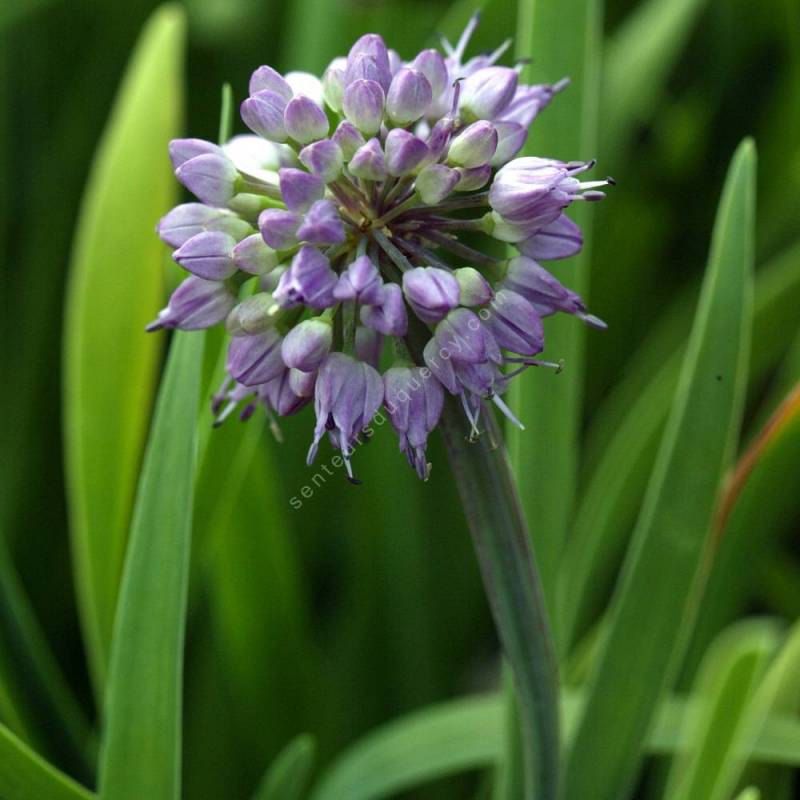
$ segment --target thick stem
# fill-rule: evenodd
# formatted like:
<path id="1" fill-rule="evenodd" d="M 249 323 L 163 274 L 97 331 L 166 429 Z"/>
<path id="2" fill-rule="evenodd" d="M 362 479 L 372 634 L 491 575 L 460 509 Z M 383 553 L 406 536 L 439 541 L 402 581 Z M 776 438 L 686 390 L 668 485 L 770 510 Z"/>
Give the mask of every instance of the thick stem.
<path id="1" fill-rule="evenodd" d="M 558 797 L 559 767 L 559 722 L 557 669 L 541 586 L 504 445 L 491 412 L 485 412 L 486 425 L 492 429 L 472 444 L 466 441 L 466 429 L 461 411 L 453 398 L 447 398 L 441 424 L 450 460 L 472 536 L 484 584 L 501 643 L 514 674 L 524 746 L 523 761 L 526 778 L 526 798 L 553 800 Z"/>

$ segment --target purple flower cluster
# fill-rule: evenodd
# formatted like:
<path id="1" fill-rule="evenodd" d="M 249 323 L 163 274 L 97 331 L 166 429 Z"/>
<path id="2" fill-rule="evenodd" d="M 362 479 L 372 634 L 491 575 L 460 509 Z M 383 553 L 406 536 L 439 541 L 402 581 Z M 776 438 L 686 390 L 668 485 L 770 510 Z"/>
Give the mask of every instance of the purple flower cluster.
<path id="1" fill-rule="evenodd" d="M 505 48 L 464 61 L 464 52 L 477 20 L 472 20 L 455 48 L 445 42 L 445 56 L 430 48 L 406 62 L 377 35 L 363 35 L 346 56 L 334 60 L 320 79 L 305 73 L 280 74 L 266 65 L 254 71 L 240 116 L 255 135 L 238 136 L 221 146 L 198 139 L 174 140 L 169 150 L 177 179 L 200 201 L 178 205 L 159 222 L 158 234 L 174 250 L 173 259 L 190 273 L 149 328 L 203 329 L 224 322 L 231 337 L 227 361 L 228 379 L 214 400 L 218 423 L 242 405 L 244 419 L 261 403 L 269 414 L 290 415 L 314 399 L 317 420 L 309 456 L 310 464 L 326 431 L 353 477 L 350 456 L 361 432 L 384 405 L 410 464 L 423 479 L 427 477 L 426 440 L 440 419 L 446 391 L 458 398 L 476 436 L 483 402 L 490 399 L 517 425 L 501 397 L 513 377 L 528 366 L 547 364 L 534 358 L 544 349 L 542 318 L 558 311 L 573 314 L 592 326 L 604 325 L 539 262 L 574 256 L 582 247 L 581 231 L 564 212 L 574 202 L 600 199 L 605 181 L 582 181 L 579 176 L 594 164 L 518 156 L 534 119 L 564 85 L 522 85 L 517 69 L 496 64 Z M 512 244 L 519 254 L 502 260 L 480 249 L 481 236 Z M 394 362 L 380 375 L 381 355 L 386 338 L 393 340 Z"/>

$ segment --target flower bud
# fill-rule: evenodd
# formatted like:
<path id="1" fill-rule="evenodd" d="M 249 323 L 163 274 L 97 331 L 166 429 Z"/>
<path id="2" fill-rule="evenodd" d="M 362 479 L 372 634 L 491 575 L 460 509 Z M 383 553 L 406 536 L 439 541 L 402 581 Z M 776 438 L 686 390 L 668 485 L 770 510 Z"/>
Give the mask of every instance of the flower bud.
<path id="1" fill-rule="evenodd" d="M 338 281 L 338 276 L 330 267 L 328 259 L 316 248 L 308 245 L 302 247 L 294 257 L 290 267 L 281 277 L 277 288 L 274 293 L 275 298 L 284 308 L 304 304 L 312 308 L 323 309 L 335 304 L 333 290 Z"/>
<path id="2" fill-rule="evenodd" d="M 360 315 L 362 323 L 385 335 L 405 336 L 407 332 L 407 315 L 402 292 L 398 284 L 390 283 L 384 285 L 380 304 L 361 306 Z"/>
<path id="3" fill-rule="evenodd" d="M 256 133 L 269 140 L 280 143 L 286 141 L 287 135 L 284 123 L 284 112 L 287 105 L 287 99 L 279 94 L 269 90 L 260 90 L 243 101 L 240 107 L 240 113 L 243 120 L 248 127 Z"/>
<path id="4" fill-rule="evenodd" d="M 293 97 L 293 91 L 284 77 L 271 67 L 267 66 L 261 66 L 253 72 L 249 84 L 249 94 L 254 95 L 261 91 L 269 91 L 274 93 L 281 97 L 287 102 Z"/>
<path id="5" fill-rule="evenodd" d="M 452 273 L 436 267 L 419 267 L 408 271 L 403 274 L 403 291 L 407 300 L 417 316 L 426 323 L 433 324 L 438 322 L 446 316 L 450 310 L 456 307 L 459 303 L 460 288 L 457 280 Z"/>
<path id="6" fill-rule="evenodd" d="M 313 397 L 317 375 L 316 372 L 307 373 L 297 369 L 289 369 L 289 384 L 293 392 L 300 397 L 308 398 Z"/>
<path id="7" fill-rule="evenodd" d="M 214 231 L 200 233 L 190 239 L 173 253 L 173 259 L 185 269 L 201 278 L 218 281 L 226 279 L 236 272 L 236 267 L 233 261 L 232 252 L 236 243 L 234 239 L 226 233 Z"/>
<path id="8" fill-rule="evenodd" d="M 324 104 L 323 88 L 321 80 L 315 75 L 311 73 L 303 71 L 290 71 L 285 76 L 286 81 L 292 89 L 294 96 L 303 95 L 311 99 L 318 107 L 322 108 Z"/>
<path id="9" fill-rule="evenodd" d="M 344 96 L 343 109 L 345 116 L 363 133 L 370 136 L 374 135 L 379 131 L 383 116 L 385 96 L 380 84 L 371 80 L 357 80 L 347 86 Z"/>
<path id="10" fill-rule="evenodd" d="M 343 155 L 340 146 L 330 139 L 323 139 L 306 146 L 300 151 L 299 160 L 315 175 L 327 184 L 337 179 L 341 173 L 344 161 Z"/>
<path id="11" fill-rule="evenodd" d="M 512 290 L 505 288 L 498 290 L 489 306 L 490 313 L 484 323 L 494 337 L 500 347 L 522 355 L 534 355 L 542 351 L 544 339 L 542 322 L 540 317 L 526 298 Z"/>
<path id="12" fill-rule="evenodd" d="M 384 91 L 388 90 L 391 81 L 392 73 L 390 65 L 388 51 L 382 37 L 376 34 L 365 34 L 356 41 L 349 51 L 347 60 L 346 83 L 348 84 L 353 80 L 364 77 L 358 73 L 365 71 L 365 62 L 367 58 L 373 63 L 366 69 L 374 76 L 367 79 L 378 81 Z M 354 77 L 350 77 L 352 72 Z"/>
<path id="13" fill-rule="evenodd" d="M 341 113 L 345 86 L 345 75 L 344 70 L 330 66 L 323 75 L 322 84 L 325 103 L 336 113 Z"/>
<path id="14" fill-rule="evenodd" d="M 417 69 L 403 68 L 393 78 L 386 97 L 386 110 L 391 120 L 397 125 L 406 126 L 418 120 L 425 112 L 432 100 L 432 93 L 431 86 L 426 77 Z"/>
<path id="15" fill-rule="evenodd" d="M 431 88 L 433 98 L 438 98 L 448 87 L 450 81 L 447 67 L 444 59 L 440 53 L 434 49 L 427 49 L 420 52 L 415 58 L 411 66 L 415 69 L 420 71 L 426 78 Z"/>
<path id="16" fill-rule="evenodd" d="M 499 364 L 503 360 L 496 340 L 483 324 L 477 314 L 466 308 L 460 307 L 454 309 L 435 327 L 435 339 L 440 351 L 445 351 L 447 358 L 458 364 L 480 363 L 489 360 Z"/>
<path id="17" fill-rule="evenodd" d="M 436 122 L 428 137 L 427 143 L 430 153 L 431 160 L 437 160 L 443 155 L 447 148 L 451 138 L 454 128 L 454 120 L 450 117 L 446 117 Z"/>
<path id="18" fill-rule="evenodd" d="M 336 205 L 330 200 L 325 199 L 315 202 L 304 216 L 301 225 L 297 231 L 297 239 L 316 245 L 332 245 L 342 243 L 345 239 L 344 226 Z"/>
<path id="19" fill-rule="evenodd" d="M 226 156 L 209 153 L 197 156 L 186 161 L 178 167 L 175 173 L 178 180 L 201 201 L 209 205 L 224 205 L 234 196 L 238 172 L 232 162 Z"/>
<path id="20" fill-rule="evenodd" d="M 382 289 L 383 283 L 378 270 L 371 258 L 365 255 L 355 259 L 340 276 L 333 296 L 340 301 L 353 300 L 361 304 L 375 305 L 381 303 L 383 295 Z"/>
<path id="21" fill-rule="evenodd" d="M 349 171 L 355 176 L 362 179 L 372 181 L 382 181 L 386 179 L 388 173 L 386 168 L 385 157 L 378 138 L 372 138 L 368 142 L 358 149 L 351 159 L 349 165 Z"/>
<path id="22" fill-rule="evenodd" d="M 319 368 L 331 349 L 333 338 L 333 329 L 330 323 L 320 318 L 312 318 L 299 323 L 284 337 L 281 349 L 282 358 L 286 366 L 307 372 L 314 372 Z"/>
<path id="23" fill-rule="evenodd" d="M 284 265 L 279 265 L 265 274 L 260 276 L 258 282 L 259 289 L 266 292 L 274 293 L 279 283 L 281 277 L 286 271 L 288 267 Z"/>
<path id="24" fill-rule="evenodd" d="M 185 203 L 177 206 L 169 211 L 159 222 L 156 230 L 162 241 L 173 247 L 179 247 L 197 234 L 206 231 L 222 231 L 237 240 L 249 234 L 252 229 L 249 224 L 228 210 L 212 207 L 199 203 Z"/>
<path id="25" fill-rule="evenodd" d="M 331 139 L 341 148 L 345 162 L 349 161 L 360 147 L 364 145 L 365 139 L 358 129 L 351 123 L 346 120 L 342 120 L 339 124 Z"/>
<path id="26" fill-rule="evenodd" d="M 459 301 L 461 305 L 469 307 L 482 306 L 489 302 L 495 294 L 486 278 L 476 269 L 469 266 L 455 270 L 454 275 L 460 287 L 460 294 Z"/>
<path id="27" fill-rule="evenodd" d="M 228 350 L 226 364 L 227 370 L 234 379 L 247 386 L 257 386 L 279 376 L 286 369 L 281 357 L 281 336 L 273 329 L 269 329 L 262 333 L 235 337 L 231 340 Z"/>
<path id="28" fill-rule="evenodd" d="M 221 147 L 213 143 L 201 139 L 193 138 L 187 138 L 183 139 L 174 139 L 169 142 L 169 157 L 175 170 L 185 162 L 199 155 L 211 154 L 222 155 L 223 152 Z"/>
<path id="29" fill-rule="evenodd" d="M 489 164 L 497 148 L 498 140 L 498 134 L 491 122 L 481 120 L 468 126 L 452 140 L 448 152 L 448 164 L 470 169 Z"/>
<path id="30" fill-rule="evenodd" d="M 517 87 L 518 77 L 517 72 L 511 68 L 495 66 L 491 66 L 480 69 L 462 81 L 459 103 L 459 107 L 463 116 L 469 120 L 492 120 L 509 105 L 514 96 Z"/>
<path id="31" fill-rule="evenodd" d="M 473 191 L 481 188 L 486 185 L 491 177 L 492 170 L 489 164 L 472 168 L 458 168 L 459 179 L 454 191 L 462 192 Z"/>
<path id="32" fill-rule="evenodd" d="M 233 249 L 232 255 L 234 263 L 238 269 L 253 275 L 262 275 L 277 267 L 278 260 L 276 252 L 265 243 L 261 234 L 257 233 L 242 239 Z"/>
<path id="33" fill-rule="evenodd" d="M 553 86 L 549 85 L 527 85 L 518 87 L 511 102 L 503 111 L 501 116 L 504 121 L 517 123 L 527 130 L 541 110 L 549 104 L 555 93 L 566 86 L 568 81 Z"/>
<path id="34" fill-rule="evenodd" d="M 159 313 L 158 318 L 145 327 L 147 331 L 177 328 L 184 330 L 194 330 L 208 328 L 224 320 L 237 301 L 235 297 L 224 282 L 210 281 L 191 275 L 181 283 L 172 294 L 166 307 Z"/>
<path id="35" fill-rule="evenodd" d="M 397 177 L 413 173 L 416 168 L 429 156 L 428 146 L 420 139 L 402 128 L 395 128 L 388 132 L 385 145 L 387 171 L 391 175 Z"/>
<path id="36" fill-rule="evenodd" d="M 264 242 L 275 250 L 285 250 L 297 243 L 297 232 L 302 220 L 299 215 L 283 209 L 267 209 L 260 214 L 258 221 L 259 229 Z"/>
<path id="37" fill-rule="evenodd" d="M 454 190 L 459 181 L 460 177 L 456 170 L 441 164 L 431 164 L 423 169 L 416 178 L 415 187 L 423 203 L 433 205 L 441 202 Z"/>
<path id="38" fill-rule="evenodd" d="M 252 335 L 262 333 L 273 327 L 276 321 L 276 314 L 279 308 L 272 295 L 266 292 L 260 292 L 239 303 L 230 313 L 226 322 L 226 328 L 234 336 Z"/>
<path id="39" fill-rule="evenodd" d="M 279 171 L 279 184 L 282 197 L 288 209 L 293 212 L 298 213 L 306 212 L 316 202 L 324 197 L 325 186 L 320 178 L 305 171 L 293 168 L 284 168 Z"/>
<path id="40" fill-rule="evenodd" d="M 520 253 L 533 259 L 546 260 L 554 260 L 570 257 L 579 253 L 582 248 L 583 240 L 582 233 L 578 225 L 562 213 L 557 219 L 541 228 L 532 236 L 518 242 L 517 247 Z"/>
<path id="41" fill-rule="evenodd" d="M 301 144 L 306 144 L 323 138 L 327 135 L 329 128 L 328 118 L 322 109 L 312 100 L 308 97 L 303 95 L 297 95 L 287 105 L 284 112 L 284 126 L 289 136 Z"/>
<path id="42" fill-rule="evenodd" d="M 257 393 L 260 400 L 277 414 L 282 417 L 292 415 L 309 403 L 309 397 L 298 395 L 293 389 L 290 370 L 285 369 L 281 374 L 258 387 Z M 273 431 L 278 427 L 274 425 Z"/>
<path id="43" fill-rule="evenodd" d="M 498 136 L 497 148 L 489 163 L 493 167 L 500 167 L 515 157 L 524 145 L 527 139 L 528 132 L 526 128 L 514 122 L 502 121 L 495 121 L 494 125 Z"/>

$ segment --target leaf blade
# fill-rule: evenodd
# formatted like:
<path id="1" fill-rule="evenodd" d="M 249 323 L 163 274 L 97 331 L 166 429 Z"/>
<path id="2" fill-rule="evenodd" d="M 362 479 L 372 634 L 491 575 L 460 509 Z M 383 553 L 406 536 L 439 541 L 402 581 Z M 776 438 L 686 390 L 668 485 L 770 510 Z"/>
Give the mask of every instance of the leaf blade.
<path id="1" fill-rule="evenodd" d="M 178 7 L 163 6 L 146 25 L 128 68 L 96 158 L 86 191 L 75 240 L 66 303 L 63 352 L 65 464 L 75 576 L 82 624 L 96 693 L 101 698 L 127 533 L 162 346 L 158 337 L 145 337 L 142 330 L 161 303 L 163 292 L 163 248 L 153 232 L 153 224 L 177 199 L 177 189 L 166 158 L 166 142 L 179 133 L 181 100 L 181 71 L 184 19 Z"/>
<path id="2" fill-rule="evenodd" d="M 686 641 L 681 633 L 690 618 L 692 589 L 700 570 L 703 552 L 719 485 L 741 417 L 746 376 L 751 308 L 754 209 L 755 151 L 752 142 L 746 139 L 739 147 L 731 163 L 719 207 L 704 285 L 678 388 L 620 583 L 614 596 L 608 634 L 602 650 L 584 714 L 567 761 L 566 800 L 592 796 L 602 800 L 626 796 L 641 758 L 641 745 L 658 701 Z M 604 759 L 596 759 L 597 742 L 604 741 Z M 638 669 L 630 671 L 629 654 L 636 653 Z"/>
<path id="3" fill-rule="evenodd" d="M 198 412 L 203 334 L 178 332 L 174 338 L 157 403 L 135 508 L 112 647 L 99 778 L 99 795 L 106 800 L 177 800 L 180 796 L 181 704 L 183 652 L 196 446 L 196 421 Z"/>

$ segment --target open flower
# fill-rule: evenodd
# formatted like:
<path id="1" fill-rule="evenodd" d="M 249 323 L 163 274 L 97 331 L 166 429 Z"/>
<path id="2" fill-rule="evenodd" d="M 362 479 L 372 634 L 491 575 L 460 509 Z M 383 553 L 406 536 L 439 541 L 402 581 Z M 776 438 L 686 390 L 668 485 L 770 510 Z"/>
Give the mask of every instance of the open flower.
<path id="1" fill-rule="evenodd" d="M 474 437 L 480 434 L 482 411 L 489 400 L 517 425 L 521 425 L 501 397 L 515 376 L 528 367 L 549 364 L 536 358 L 545 345 L 544 317 L 561 311 L 602 327 L 576 294 L 557 281 L 540 262 L 574 256 L 582 247 L 582 232 L 566 213 L 573 202 L 599 200 L 610 180 L 583 180 L 595 162 L 566 162 L 544 157 L 517 157 L 527 140 L 529 125 L 567 84 L 523 85 L 518 70 L 498 63 L 509 45 L 470 59 L 465 54 L 478 18 L 472 19 L 455 47 L 444 41 L 444 53 L 428 48 L 404 63 L 375 33 L 360 37 L 347 54 L 333 60 L 320 80 L 306 73 L 281 74 L 266 65 L 254 70 L 240 116 L 253 133 L 219 145 L 199 139 L 175 139 L 169 150 L 176 176 L 198 200 L 175 207 L 159 222 L 158 233 L 188 275 L 149 329 L 210 327 L 224 321 L 231 336 L 227 365 L 230 378 L 214 401 L 219 423 L 241 405 L 244 419 L 259 405 L 273 418 L 295 413 L 313 398 L 317 420 L 308 459 L 311 463 L 326 432 L 353 480 L 352 454 L 383 403 L 408 461 L 423 480 L 429 475 L 425 443 L 438 423 L 447 393 L 460 401 Z M 380 376 L 381 352 L 389 339 L 398 360 Z M 499 258 L 502 248 L 481 246 L 487 236 L 512 245 L 519 251 Z"/>

